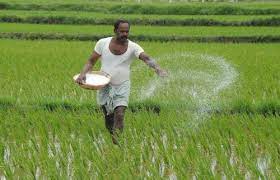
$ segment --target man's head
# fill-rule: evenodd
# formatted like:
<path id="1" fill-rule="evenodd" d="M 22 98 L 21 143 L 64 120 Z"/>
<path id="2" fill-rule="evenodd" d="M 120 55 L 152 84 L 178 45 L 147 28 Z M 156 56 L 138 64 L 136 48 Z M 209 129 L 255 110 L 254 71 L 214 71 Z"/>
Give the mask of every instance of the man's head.
<path id="1" fill-rule="evenodd" d="M 114 25 L 114 31 L 116 35 L 117 40 L 124 42 L 127 40 L 129 33 L 130 25 L 128 21 L 126 20 L 117 20 Z"/>

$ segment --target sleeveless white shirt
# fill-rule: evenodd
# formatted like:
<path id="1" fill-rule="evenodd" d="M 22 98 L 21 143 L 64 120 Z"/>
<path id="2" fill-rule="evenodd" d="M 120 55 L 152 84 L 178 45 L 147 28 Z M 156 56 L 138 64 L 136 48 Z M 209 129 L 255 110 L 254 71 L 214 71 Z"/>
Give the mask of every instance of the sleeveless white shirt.
<path id="1" fill-rule="evenodd" d="M 129 40 L 128 41 L 128 47 L 125 53 L 124 53 L 120 55 L 116 55 L 111 52 L 109 48 L 109 45 L 112 39 L 112 37 L 107 37 L 109 38 L 103 38 L 98 41 L 95 46 L 94 51 L 100 55 L 101 55 L 100 60 L 101 58 L 101 71 L 103 71 L 111 75 L 112 77 L 110 83 L 114 85 L 119 85 L 126 81 L 130 79 L 130 65 L 132 61 L 135 57 L 138 58 L 140 54 L 141 53 L 145 51 L 137 44 Z"/>

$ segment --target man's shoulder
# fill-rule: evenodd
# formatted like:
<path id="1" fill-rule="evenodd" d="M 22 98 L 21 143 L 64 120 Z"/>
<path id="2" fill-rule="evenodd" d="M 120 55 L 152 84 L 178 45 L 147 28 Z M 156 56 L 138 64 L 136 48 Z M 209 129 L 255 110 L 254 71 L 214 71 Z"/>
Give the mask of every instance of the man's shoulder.
<path id="1" fill-rule="evenodd" d="M 111 37 L 104 37 L 106 38 L 102 38 L 97 41 L 95 46 L 98 47 L 103 48 L 111 39 Z"/>
<path id="2" fill-rule="evenodd" d="M 136 47 L 141 46 L 139 44 L 133 41 L 129 40 L 130 47 L 131 46 Z"/>
<path id="3" fill-rule="evenodd" d="M 104 42 L 110 40 L 112 37 L 105 37 L 100 39 L 97 41 Z"/>

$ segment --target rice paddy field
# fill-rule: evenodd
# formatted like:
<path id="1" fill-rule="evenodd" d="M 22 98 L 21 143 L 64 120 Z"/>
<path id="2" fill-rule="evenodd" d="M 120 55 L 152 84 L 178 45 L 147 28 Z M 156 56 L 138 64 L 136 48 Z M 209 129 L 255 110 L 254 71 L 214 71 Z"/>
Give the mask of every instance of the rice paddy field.
<path id="1" fill-rule="evenodd" d="M 132 26 L 129 32 L 135 35 L 139 35 L 146 36 L 144 35 L 169 36 L 229 36 L 233 37 L 240 36 L 280 36 L 280 27 L 269 27 L 261 26 L 263 27 L 249 26 L 238 27 L 230 26 L 193 26 L 189 27 L 179 26 L 173 26 L 169 27 L 163 26 Z M 77 35 L 82 34 L 89 34 L 87 35 L 95 34 L 99 34 L 111 36 L 114 35 L 112 31 L 112 26 L 108 25 L 79 25 L 81 26 L 73 25 L 60 25 L 38 24 L 28 24 L 20 23 L 22 24 L 14 23 L 0 23 L 1 28 L 1 32 L 5 32 L 7 33 L 11 32 L 26 33 L 49 33 Z"/>
<path id="2" fill-rule="evenodd" d="M 104 21 L 109 17 L 114 20 L 119 17 L 151 19 L 155 21 L 166 18 L 181 19 L 215 18 L 224 21 L 240 21 L 276 18 L 273 25 L 239 25 L 225 26 L 216 24 L 209 26 L 174 24 L 157 25 L 153 24 L 140 25 L 132 24 L 130 35 L 144 39 L 135 41 L 169 73 L 168 78 L 160 78 L 140 60 L 135 59 L 131 66 L 131 92 L 129 104 L 125 117 L 124 130 L 119 139 L 120 146 L 114 145 L 104 123 L 103 115 L 96 101 L 96 91 L 85 90 L 76 85 L 72 79 L 73 75 L 79 73 L 93 50 L 96 41 L 62 40 L 55 39 L 56 34 L 80 35 L 84 34 L 104 37 L 113 35 L 113 25 L 107 25 L 69 23 L 65 24 L 42 22 L 38 24 L 34 23 L 1 21 L 0 26 L 0 79 L 0 179 L 173 179 L 279 179 L 280 175 L 280 58 L 279 23 L 277 14 L 241 15 L 226 14 L 204 16 L 200 14 L 188 15 L 169 14 L 165 15 L 122 14 L 112 14 L 84 11 L 74 11 L 55 9 L 50 12 L 33 9 L 28 11 L 3 8 L 0 11 L 0 16 L 13 16 L 20 17 L 37 16 L 41 18 L 48 16 L 77 16 L 82 20 L 89 17 Z M 280 3 L 275 2 L 244 2 L 233 5 L 225 2 L 207 5 L 212 6 L 234 6 L 252 9 L 275 9 L 280 11 Z M 201 37 L 206 38 L 213 36 L 217 37 L 217 41 L 199 43 L 191 40 L 174 40 L 165 41 L 149 39 L 145 36 Z M 241 38 L 263 38 L 266 42 L 260 43 L 239 42 L 233 43 L 218 40 L 222 37 Z M 20 33 L 48 34 L 50 37 L 46 39 L 37 38 L 30 40 L 18 37 Z M 19 0 L 8 1 L 0 0 L 5 3 L 46 5 L 46 1 L 34 0 L 23 1 Z M 147 5 L 151 5 L 164 8 L 169 2 L 160 2 L 155 0 Z M 93 2 L 78 0 L 70 0 L 69 5 Z M 175 2 L 201 7 L 205 5 L 200 3 Z M 68 4 L 63 1 L 49 1 L 49 3 Z M 100 62 L 93 68 L 97 71 L 100 67 Z M 106 1 L 98 4 L 105 5 L 111 2 Z M 10 37 L 1 36 L 10 32 Z"/>
<path id="3" fill-rule="evenodd" d="M 238 15 L 240 16 L 232 15 L 223 16 L 219 15 L 187 15 L 183 16 L 179 15 L 161 15 L 161 16 L 150 14 L 149 15 L 145 14 L 112 14 L 106 13 L 106 14 L 98 12 L 76 11 L 71 11 L 71 13 L 68 12 L 70 11 L 52 11 L 40 10 L 36 11 L 20 10 L 11 10 L 9 9 L 5 10 L 5 9 L 0 11 L 0 16 L 15 16 L 24 18 L 31 17 L 38 17 L 57 16 L 81 18 L 90 18 L 94 17 L 94 19 L 101 20 L 105 18 L 112 18 L 116 19 L 116 18 L 139 19 L 147 19 L 151 20 L 156 19 L 154 20 L 162 19 L 181 20 L 194 18 L 193 19 L 209 19 L 228 21 L 248 21 L 254 19 L 266 19 L 274 17 L 279 17 L 279 15 L 272 14 L 270 15 Z"/>

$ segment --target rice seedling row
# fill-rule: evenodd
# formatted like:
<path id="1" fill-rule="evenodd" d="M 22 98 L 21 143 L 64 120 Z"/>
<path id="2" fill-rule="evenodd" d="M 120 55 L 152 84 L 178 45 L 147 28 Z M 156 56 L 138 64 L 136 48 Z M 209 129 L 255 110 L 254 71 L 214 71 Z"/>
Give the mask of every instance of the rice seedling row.
<path id="1" fill-rule="evenodd" d="M 278 141 L 280 137 L 278 118 L 274 117 L 252 116 L 243 115 L 233 116 L 214 116 L 195 128 L 189 125 L 193 120 L 188 112 L 164 111 L 159 115 L 151 114 L 143 111 L 135 114 L 128 112 L 125 121 L 126 128 L 121 139 L 121 148 L 112 145 L 110 138 L 105 128 L 101 113 L 92 114 L 90 111 L 74 112 L 57 111 L 53 112 L 41 111 L 19 111 L 15 110 L 5 111 L 0 111 L 0 126 L 1 130 L 0 141 L 2 154 L 0 158 L 0 177 L 13 178 L 90 178 L 130 178 L 134 177 L 141 178 L 183 178 L 187 177 L 206 178 L 230 177 L 241 178 L 276 178 L 279 166 Z"/>
<path id="2" fill-rule="evenodd" d="M 279 16 L 228 16 L 228 18 L 224 18 L 223 16 L 200 16 L 202 15 L 194 16 L 159 16 L 152 18 L 147 16 L 135 15 L 128 15 L 122 14 L 118 15 L 114 15 L 102 14 L 104 15 L 97 14 L 97 16 L 91 16 L 90 17 L 88 13 L 85 17 L 81 17 L 81 15 L 74 15 L 79 12 L 63 13 L 51 13 L 48 11 L 46 16 L 44 12 L 40 11 L 33 15 L 31 15 L 28 11 L 28 15 L 20 14 L 20 12 L 8 11 L 4 11 L 0 17 L 1 22 L 31 23 L 36 24 L 88 24 L 105 25 L 103 24 L 111 25 L 115 20 L 120 18 L 127 19 L 133 24 L 138 25 L 150 25 L 173 26 L 279 26 Z"/>
<path id="3" fill-rule="evenodd" d="M 162 102 L 162 98 L 166 104 L 178 101 L 186 104 L 201 103 L 205 100 L 218 97 L 220 104 L 231 102 L 243 104 L 251 104 L 263 102 L 277 102 L 279 95 L 278 80 L 280 79 L 278 71 L 278 55 L 277 50 L 280 44 L 211 44 L 184 43 L 172 42 L 167 43 L 147 42 L 139 42 L 142 47 L 152 56 L 156 58 L 161 65 L 170 71 L 170 78 L 162 81 L 154 76 L 154 72 L 147 68 L 144 63 L 136 60 L 132 66 L 132 87 L 131 102 L 136 102 L 148 100 L 155 102 Z M 5 98 L 7 97 L 15 99 L 19 104 L 27 102 L 64 101 L 64 100 L 77 103 L 86 102 L 95 102 L 95 93 L 91 91 L 86 91 L 79 88 L 72 82 L 72 76 L 80 70 L 90 54 L 94 46 L 94 42 L 89 42 L 43 41 L 31 41 L 1 40 L 0 44 L 1 48 L 0 74 L 1 80 L 1 97 Z M 202 102 L 195 102 L 200 99 Z M 96 69 L 100 66 L 98 63 Z"/>
<path id="4" fill-rule="evenodd" d="M 151 26 L 140 26 L 132 26 L 130 30 L 130 35 L 143 35 L 166 36 L 227 36 L 259 36 L 276 35 L 280 35 L 280 27 L 193 27 L 183 27 L 179 26 L 175 27 Z M 90 25 L 60 25 L 26 24 L 2 23 L 0 23 L 1 28 L 0 32 L 18 32 L 31 33 L 29 32 L 38 33 L 52 33 L 75 34 L 110 35 L 113 35 L 113 31 L 112 26 L 106 25 L 100 25 L 96 26 Z"/>
<path id="5" fill-rule="evenodd" d="M 197 3 L 175 4 L 169 3 L 148 3 L 144 4 L 140 3 L 137 4 L 133 3 L 113 3 L 107 2 L 99 3 L 101 2 L 93 3 L 65 4 L 49 3 L 48 4 L 42 3 L 9 3 L 5 2 L 1 2 L 1 9 L 29 10 L 72 10 L 83 11 L 106 12 L 113 13 L 136 14 L 166 14 L 173 15 L 171 14 L 186 15 L 200 14 L 209 15 L 230 15 L 228 14 L 237 15 L 248 15 L 257 14 L 261 15 L 266 14 L 279 14 L 279 2 L 272 3 L 268 3 L 264 6 L 263 3 L 256 4 L 252 3 L 252 5 L 245 3 L 246 4 L 238 3 L 205 3 L 201 4 Z"/>
<path id="6" fill-rule="evenodd" d="M 2 9 L 0 12 L 1 17 L 2 16 L 16 16 L 25 18 L 27 17 L 34 16 L 32 17 L 41 16 L 62 16 L 66 17 L 87 18 L 91 18 L 93 17 L 97 19 L 119 18 L 136 19 L 151 19 L 149 20 L 158 19 L 169 19 L 174 20 L 195 19 L 210 19 L 224 21 L 249 21 L 255 19 L 266 19 L 274 17 L 278 17 L 278 15 L 226 15 L 228 16 L 220 15 L 165 15 L 157 16 L 159 15 L 154 15 L 136 14 L 138 15 L 130 14 L 113 14 L 105 13 L 91 12 L 67 11 L 53 11 L 35 10 L 31 11 L 23 10 L 6 10 Z"/>
<path id="7" fill-rule="evenodd" d="M 36 41 L 0 39 L 0 179 L 11 179 L 26 178 L 43 179 L 47 178 L 56 179 L 66 178 L 83 179 L 87 178 L 104 179 L 160 178 L 179 179 L 210 179 L 230 178 L 241 179 L 277 179 L 279 175 L 279 147 L 280 131 L 279 116 L 280 112 L 279 65 L 279 43 L 254 44 L 248 43 L 239 44 L 168 42 L 138 42 L 159 64 L 169 72 L 169 78 L 161 79 L 141 61 L 135 59 L 131 68 L 132 90 L 131 88 L 130 104 L 125 117 L 125 130 L 120 139 L 120 147 L 112 145 L 110 136 L 105 127 L 101 111 L 96 103 L 96 92 L 79 88 L 72 80 L 72 76 L 80 71 L 93 49 L 96 42 L 90 41 Z M 237 27 L 184 27 L 132 26 L 131 34 L 140 35 L 144 32 L 149 35 L 168 36 L 166 35 L 184 36 L 188 35 L 195 36 L 227 35 L 235 37 L 249 35 L 263 36 L 268 35 L 279 35 L 278 27 Z M 41 25 L 0 23 L 1 33 L 18 32 L 77 34 L 112 34 L 112 27 L 106 26 Z M 5 13 L 27 17 L 27 11 L 11 11 L 1 10 L 0 14 Z M 33 11 L 32 14 L 48 16 L 54 12 Z M 250 17 L 239 16 L 235 17 L 228 17 L 232 20 L 243 20 Z M 279 7 L 278 3 L 270 3 L 263 6 L 270 8 Z M 85 18 L 94 14 L 82 12 L 82 15 L 72 15 Z M 260 3 L 251 3 L 251 8 L 262 8 Z M 71 0 L 72 3 L 90 3 L 89 1 Z M 41 1 L 28 0 L 24 3 L 46 3 Z M 104 18 L 105 14 L 96 14 L 96 18 Z M 66 12 L 55 12 L 66 17 Z M 11 2 L 22 3 L 22 0 L 12 0 Z M 94 69 L 100 69 L 99 61 Z M 184 17 L 174 16 L 175 20 Z M 262 16 L 258 18 L 269 18 L 269 16 Z M 59 0 L 54 3 L 64 3 Z"/>

